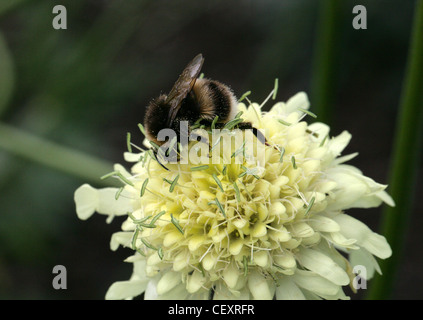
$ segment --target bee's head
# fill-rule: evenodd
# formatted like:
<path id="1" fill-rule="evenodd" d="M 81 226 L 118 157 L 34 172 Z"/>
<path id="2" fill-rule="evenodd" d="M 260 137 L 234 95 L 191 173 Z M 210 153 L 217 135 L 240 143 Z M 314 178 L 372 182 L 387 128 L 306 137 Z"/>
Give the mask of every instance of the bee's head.
<path id="1" fill-rule="evenodd" d="M 147 139 L 154 142 L 159 145 L 163 144 L 163 141 L 158 141 L 157 138 L 159 131 L 168 127 L 167 125 L 170 106 L 166 101 L 167 95 L 161 95 L 153 100 L 152 99 L 148 106 L 146 112 L 144 119 L 144 125 L 146 133 Z"/>

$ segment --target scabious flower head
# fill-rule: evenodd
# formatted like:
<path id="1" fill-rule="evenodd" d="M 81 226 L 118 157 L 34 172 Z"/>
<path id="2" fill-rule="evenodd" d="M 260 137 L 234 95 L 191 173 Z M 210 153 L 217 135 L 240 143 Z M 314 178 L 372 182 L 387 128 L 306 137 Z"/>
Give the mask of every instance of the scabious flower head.
<path id="1" fill-rule="evenodd" d="M 365 176 L 356 168 L 345 163 L 357 154 L 340 156 L 352 137 L 347 131 L 331 138 L 328 125 L 320 123 L 307 124 L 303 119 L 312 113 L 308 112 L 309 103 L 305 93 L 299 93 L 284 103 L 279 101 L 267 112 L 263 112 L 257 103 L 238 104 L 243 118 L 265 134 L 267 141 L 261 148 L 243 145 L 226 148 L 217 162 L 211 156 L 199 163 L 191 159 L 184 164 L 166 164 L 167 171 L 154 159 L 151 151 L 125 153 L 126 161 L 134 163 L 129 173 L 122 165 L 116 164 L 112 175 L 124 182 L 124 187 L 97 189 L 85 184 L 75 192 L 77 214 L 82 219 L 86 219 L 96 212 L 110 216 L 127 216 L 120 231 L 111 236 L 111 249 L 116 250 L 120 245 L 134 249 L 134 254 L 125 261 L 133 263 L 133 273 L 130 280 L 115 282 L 106 293 L 106 299 L 132 298 L 144 293 L 144 299 L 346 299 L 342 286 L 352 285 L 354 263 L 366 265 L 368 279 L 372 276 L 374 270 L 380 272 L 375 256 L 384 260 L 391 255 L 391 249 L 384 237 L 373 232 L 363 223 L 343 212 L 350 208 L 366 208 L 378 206 L 383 202 L 393 206 L 393 201 L 385 191 L 386 187 Z M 222 151 L 223 138 L 229 135 L 246 138 L 247 133 L 238 131 L 234 133 L 224 131 L 213 142 L 213 149 Z M 190 155 L 199 151 L 200 143 L 190 142 L 186 147 Z"/>

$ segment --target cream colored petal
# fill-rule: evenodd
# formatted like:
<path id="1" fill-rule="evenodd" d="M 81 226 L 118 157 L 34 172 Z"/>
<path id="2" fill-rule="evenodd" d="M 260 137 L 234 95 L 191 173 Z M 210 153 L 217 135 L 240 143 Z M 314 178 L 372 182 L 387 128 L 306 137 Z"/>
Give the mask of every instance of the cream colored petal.
<path id="1" fill-rule="evenodd" d="M 135 254 L 131 256 L 130 256 L 124 260 L 124 262 L 133 263 L 134 263 L 140 260 L 144 260 L 144 262 L 146 258 L 138 253 Z"/>
<path id="2" fill-rule="evenodd" d="M 346 165 L 339 165 L 334 168 L 328 169 L 326 172 L 329 179 L 335 181 L 337 184 L 337 188 L 333 191 L 335 196 L 334 201 L 328 204 L 327 210 L 343 210 L 354 207 L 363 208 L 367 208 L 379 206 L 384 201 L 392 204 L 392 199 L 384 193 L 382 193 L 386 186 L 378 183 L 371 179 L 362 175 L 357 168 Z"/>
<path id="3" fill-rule="evenodd" d="M 97 209 L 97 213 L 104 214 L 116 216 L 122 216 L 126 215 L 134 210 L 132 206 L 132 194 L 125 189 L 121 193 L 118 199 L 116 201 L 116 195 L 117 189 L 111 188 L 107 188 L 103 189 L 98 190 L 99 199 L 99 203 Z"/>
<path id="4" fill-rule="evenodd" d="M 165 293 L 160 295 L 157 292 L 157 287 L 160 280 L 161 276 L 159 275 L 149 281 L 144 296 L 144 300 L 184 300 L 188 298 L 189 294 L 185 287 L 185 283 L 180 283 L 176 285 L 171 289 Z"/>
<path id="5" fill-rule="evenodd" d="M 345 131 L 344 131 L 339 135 L 329 140 L 327 145 L 329 149 L 329 151 L 334 157 L 338 157 L 349 143 L 352 137 L 352 136 L 349 132 Z"/>
<path id="6" fill-rule="evenodd" d="M 363 248 L 358 249 L 360 250 L 355 250 L 350 252 L 349 259 L 352 268 L 356 267 L 357 266 L 364 266 L 366 270 L 366 280 L 369 280 L 373 278 L 375 270 L 376 271 L 380 274 L 383 274 L 378 263 L 374 256 L 365 249 Z M 362 274 L 359 275 L 363 278 Z"/>
<path id="7" fill-rule="evenodd" d="M 106 293 L 105 300 L 119 300 L 131 298 L 135 297 L 139 295 L 144 292 L 147 286 L 148 280 L 144 278 L 143 280 L 121 281 L 113 283 Z"/>
<path id="8" fill-rule="evenodd" d="M 310 104 L 307 94 L 304 92 L 299 92 L 296 94 L 287 101 L 285 106 L 285 110 L 284 110 L 286 114 L 289 114 L 298 110 L 298 108 L 304 109 L 308 111 Z M 299 111 L 298 112 L 302 114 L 303 112 Z"/>
<path id="9" fill-rule="evenodd" d="M 341 248 L 333 246 L 333 244 L 326 241 L 321 241 L 319 244 L 313 247 L 329 257 L 342 268 L 348 271 L 349 267 L 349 263 L 348 260 L 339 252 L 343 250 L 342 246 Z M 344 250 L 345 253 L 348 250 Z"/>
<path id="10" fill-rule="evenodd" d="M 121 193 L 118 199 L 116 199 L 116 193 L 118 192 L 118 188 L 110 188 L 96 189 L 87 184 L 84 184 L 75 191 L 74 199 L 76 204 L 76 209 L 78 217 L 83 220 L 88 219 L 95 212 L 106 215 L 115 216 L 121 216 L 133 211 L 131 200 L 131 193 L 130 193 L 124 189 Z"/>
<path id="11" fill-rule="evenodd" d="M 171 290 L 163 294 L 158 296 L 157 300 L 185 300 L 189 298 L 190 296 L 188 292 L 185 287 L 185 284 L 181 283 L 180 283 Z"/>
<path id="12" fill-rule="evenodd" d="M 146 289 L 144 295 L 144 299 L 147 300 L 157 300 L 158 295 L 157 294 L 157 284 L 160 278 L 160 275 L 156 275 L 153 279 L 152 277 L 147 284 Z"/>
<path id="13" fill-rule="evenodd" d="M 202 273 L 196 270 L 191 274 L 193 275 L 188 276 L 186 288 L 189 293 L 194 293 L 201 289 L 202 286 L 206 280 L 206 279 L 202 274 Z"/>
<path id="14" fill-rule="evenodd" d="M 322 294 L 319 296 L 326 300 L 350 300 L 350 297 L 346 296 L 342 288 L 340 287 L 337 293 L 333 295 L 328 295 Z"/>
<path id="15" fill-rule="evenodd" d="M 234 264 L 236 263 L 232 263 L 223 271 L 222 276 L 223 274 L 223 279 L 228 287 L 230 288 L 234 288 L 236 285 L 238 281 L 240 274 L 238 267 Z"/>
<path id="16" fill-rule="evenodd" d="M 164 294 L 166 293 L 178 285 L 181 281 L 181 276 L 180 272 L 168 271 L 162 277 L 159 281 L 156 289 L 159 296 Z"/>
<path id="17" fill-rule="evenodd" d="M 238 298 L 230 291 L 226 288 L 221 288 L 221 289 L 216 291 L 213 296 L 213 300 L 221 301 L 226 300 L 238 300 Z"/>
<path id="18" fill-rule="evenodd" d="M 380 191 L 375 193 L 375 196 L 382 200 L 383 202 L 392 207 L 396 206 L 395 205 L 395 203 L 392 197 L 385 191 Z"/>
<path id="19" fill-rule="evenodd" d="M 390 206 L 394 207 L 395 203 L 392 198 L 386 191 L 382 190 L 378 191 L 374 191 L 357 200 L 354 204 L 354 207 L 361 208 L 368 208 L 377 207 L 381 205 L 383 201 L 384 202 Z M 382 189 L 381 188 L 385 189 L 388 185 L 375 184 L 375 186 L 379 186 L 378 189 Z"/>
<path id="20" fill-rule="evenodd" d="M 314 232 L 314 231 L 307 223 L 303 222 L 297 222 L 287 226 L 288 231 L 295 237 L 302 238 L 309 237 L 313 236 Z"/>
<path id="21" fill-rule="evenodd" d="M 252 123 L 256 125 L 254 126 L 260 129 L 261 128 L 260 123 L 262 118 L 261 111 L 261 110 L 258 104 L 256 103 L 252 103 L 252 104 L 248 106 L 247 110 L 243 113 L 242 117 L 244 120 L 252 122 Z"/>
<path id="22" fill-rule="evenodd" d="M 323 181 L 317 183 L 315 187 L 316 192 L 325 193 L 327 193 L 331 191 L 336 188 L 337 184 L 336 182 L 327 180 L 323 180 Z"/>
<path id="23" fill-rule="evenodd" d="M 160 258 L 158 254 L 152 254 L 154 255 L 150 255 L 147 259 L 147 266 L 152 266 L 150 267 L 156 266 L 161 263 L 162 260 Z"/>
<path id="24" fill-rule="evenodd" d="M 336 263 L 329 257 L 318 251 L 312 249 L 302 248 L 297 255 L 297 258 L 304 267 L 337 285 L 347 285 L 349 282 L 349 278 L 347 273 Z"/>
<path id="25" fill-rule="evenodd" d="M 267 231 L 266 224 L 261 222 L 257 222 L 254 226 L 252 230 L 252 236 L 258 238 L 262 237 L 262 236 L 266 235 Z"/>
<path id="26" fill-rule="evenodd" d="M 244 114 L 247 110 L 247 106 L 242 102 L 239 102 L 237 108 L 240 113 L 242 111 Z"/>
<path id="27" fill-rule="evenodd" d="M 240 290 L 234 290 L 230 289 L 225 285 L 218 285 L 215 292 L 213 296 L 213 300 L 221 300 L 219 301 L 226 300 L 250 300 L 250 295 L 249 291 L 245 286 Z"/>
<path id="28" fill-rule="evenodd" d="M 122 175 L 130 180 L 132 179 L 132 175 L 129 173 L 125 167 L 118 163 L 116 164 L 114 164 L 114 171 L 117 171 L 121 173 Z"/>
<path id="29" fill-rule="evenodd" d="M 203 258 L 202 262 L 202 265 L 205 270 L 208 271 L 212 270 L 216 263 L 217 262 L 215 257 L 210 253 L 209 253 Z"/>
<path id="30" fill-rule="evenodd" d="M 196 251 L 201 245 L 203 245 L 206 238 L 204 235 L 195 235 L 189 239 L 188 246 L 189 250 L 192 252 Z"/>
<path id="31" fill-rule="evenodd" d="M 313 272 L 301 270 L 297 270 L 295 274 L 292 277 L 292 279 L 298 286 L 318 295 L 334 295 L 338 293 L 340 286 L 317 274 Z"/>
<path id="32" fill-rule="evenodd" d="M 333 218 L 341 227 L 341 232 L 345 237 L 357 240 L 357 244 L 362 247 L 366 249 L 371 253 L 376 256 L 382 259 L 385 259 L 391 256 L 392 251 L 389 245 L 384 237 L 370 230 L 365 224 L 354 218 L 345 214 L 341 214 Z"/>
<path id="33" fill-rule="evenodd" d="M 185 299 L 188 300 L 209 300 L 210 294 L 211 293 L 203 288 L 202 289 L 193 294 L 187 295 L 189 296 Z"/>
<path id="34" fill-rule="evenodd" d="M 349 174 L 350 173 L 343 172 L 339 170 L 329 170 L 327 171 L 329 178 L 337 183 L 337 187 L 334 191 L 335 198 L 334 198 L 333 202 L 329 202 L 327 209 L 330 210 L 344 210 L 353 207 L 355 202 L 359 199 L 363 197 L 369 191 L 366 187 L 361 180 Z"/>
<path id="35" fill-rule="evenodd" d="M 358 152 L 357 152 L 345 156 L 336 158 L 333 162 L 333 165 L 338 165 L 347 162 L 352 159 L 358 156 Z"/>
<path id="36" fill-rule="evenodd" d="M 273 105 L 269 112 L 269 114 L 274 115 L 278 115 L 282 114 L 285 109 L 286 111 L 285 103 L 283 102 L 277 102 L 277 103 Z"/>
<path id="37" fill-rule="evenodd" d="M 273 258 L 276 264 L 281 267 L 287 269 L 294 269 L 296 266 L 296 261 L 294 255 L 288 251 L 286 251 L 282 254 L 280 254 L 273 256 Z"/>
<path id="38" fill-rule="evenodd" d="M 243 247 L 244 243 L 243 239 L 238 239 L 231 241 L 231 242 L 228 249 L 231 254 L 235 256 L 236 255 L 238 255 L 241 251 Z"/>
<path id="39" fill-rule="evenodd" d="M 322 298 L 318 295 L 308 290 L 304 289 L 302 289 L 302 291 L 307 301 L 308 300 L 322 300 Z"/>
<path id="40" fill-rule="evenodd" d="M 152 146 L 147 138 L 146 137 L 143 141 L 143 146 L 144 146 L 148 149 L 150 149 Z"/>
<path id="41" fill-rule="evenodd" d="M 263 250 L 263 251 L 256 252 L 254 255 L 254 262 L 260 267 L 265 268 L 268 266 L 269 262 L 269 255 L 267 251 Z"/>
<path id="42" fill-rule="evenodd" d="M 148 279 L 146 275 L 146 258 L 138 253 L 135 254 L 133 261 L 133 274 L 131 278 L 132 279 L 140 279 L 138 280 L 144 279 Z"/>
<path id="43" fill-rule="evenodd" d="M 76 205 L 76 211 L 79 219 L 85 220 L 92 216 L 95 212 L 98 206 L 99 201 L 98 196 L 98 191 L 86 183 L 78 188 L 75 192 L 74 196 L 74 200 Z"/>
<path id="44" fill-rule="evenodd" d="M 330 127 L 327 125 L 323 123 L 317 122 L 311 123 L 313 124 L 308 125 L 308 130 L 317 134 L 318 134 L 318 138 L 315 138 L 319 141 L 323 141 L 324 138 L 328 136 L 330 131 Z M 330 139 L 326 138 L 326 142 L 327 141 Z"/>
<path id="45" fill-rule="evenodd" d="M 138 153 L 124 152 L 124 158 L 126 162 L 139 162 L 141 157 L 143 153 Z"/>
<path id="46" fill-rule="evenodd" d="M 305 297 L 301 290 L 289 276 L 281 277 L 278 281 L 278 286 L 276 286 L 276 299 L 279 300 L 305 300 Z"/>
<path id="47" fill-rule="evenodd" d="M 272 289 L 269 284 L 269 281 L 262 276 L 261 274 L 256 271 L 254 271 L 249 275 L 248 280 L 248 287 L 255 301 L 256 300 L 271 300 L 273 297 Z"/>
<path id="48" fill-rule="evenodd" d="M 357 241 L 356 239 L 349 239 L 344 236 L 341 232 L 333 232 L 331 233 L 326 234 L 328 235 L 324 235 L 330 242 L 340 247 L 355 250 L 360 248 L 356 245 Z"/>
<path id="49" fill-rule="evenodd" d="M 119 245 L 121 245 L 125 247 L 131 247 L 131 242 L 133 234 L 132 232 L 117 232 L 113 234 L 110 241 L 110 247 L 112 251 L 116 251 L 118 249 Z"/>
<path id="50" fill-rule="evenodd" d="M 308 223 L 315 231 L 328 232 L 336 232 L 340 231 L 340 227 L 336 222 L 329 218 L 323 216 L 317 215 L 316 215 L 312 217 Z"/>

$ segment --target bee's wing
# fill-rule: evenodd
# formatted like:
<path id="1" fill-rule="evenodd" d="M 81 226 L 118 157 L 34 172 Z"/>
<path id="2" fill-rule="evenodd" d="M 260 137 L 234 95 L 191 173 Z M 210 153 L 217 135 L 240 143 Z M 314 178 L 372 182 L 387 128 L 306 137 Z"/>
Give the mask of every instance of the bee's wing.
<path id="1" fill-rule="evenodd" d="M 183 100 L 191 90 L 194 85 L 202 67 L 204 60 L 202 54 L 198 54 L 187 66 L 177 80 L 174 85 L 167 97 L 166 102 L 170 107 L 167 123 L 168 127 L 174 120 L 181 106 Z"/>

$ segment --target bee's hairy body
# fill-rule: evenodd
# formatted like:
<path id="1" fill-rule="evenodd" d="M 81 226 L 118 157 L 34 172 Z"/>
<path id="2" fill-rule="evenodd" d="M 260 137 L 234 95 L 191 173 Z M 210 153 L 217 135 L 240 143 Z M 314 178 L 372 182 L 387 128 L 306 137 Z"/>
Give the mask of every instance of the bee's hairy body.
<path id="1" fill-rule="evenodd" d="M 189 142 L 189 137 L 183 135 L 190 135 L 190 127 L 199 120 L 203 124 L 210 127 L 216 117 L 219 119 L 215 124 L 215 128 L 222 128 L 228 122 L 237 116 L 237 100 L 231 89 L 227 86 L 219 82 L 214 80 L 198 78 L 204 61 L 203 55 L 198 54 L 186 67 L 181 74 L 170 91 L 167 95 L 163 94 L 151 101 L 146 111 L 144 122 L 144 126 L 147 139 L 156 144 L 152 149 L 157 161 L 164 169 L 170 170 L 160 162 L 160 157 L 156 157 L 159 150 L 158 146 L 170 146 L 170 138 L 166 141 L 158 141 L 159 132 L 163 129 L 171 129 L 176 136 L 177 140 L 182 144 Z M 235 127 L 242 130 L 251 129 L 255 136 L 263 143 L 268 145 L 264 136 L 248 122 L 239 122 Z M 183 122 L 187 122 L 189 128 L 183 127 Z M 172 147 L 178 149 L 176 144 Z"/>
<path id="2" fill-rule="evenodd" d="M 147 138 L 158 145 L 162 145 L 165 141 L 158 141 L 157 136 L 161 129 L 168 128 L 173 130 L 179 138 L 180 136 L 180 121 L 187 121 L 190 127 L 198 120 L 202 118 L 204 123 L 211 123 L 218 116 L 218 123 L 225 123 L 234 118 L 237 112 L 237 100 L 231 89 L 227 86 L 215 80 L 205 79 L 197 79 L 191 90 L 183 100 L 180 108 L 174 120 L 167 126 L 169 112 L 171 107 L 166 101 L 168 95 L 161 95 L 157 98 L 151 101 L 146 113 L 144 124 L 146 128 Z"/>

